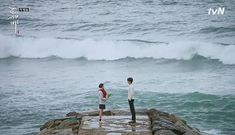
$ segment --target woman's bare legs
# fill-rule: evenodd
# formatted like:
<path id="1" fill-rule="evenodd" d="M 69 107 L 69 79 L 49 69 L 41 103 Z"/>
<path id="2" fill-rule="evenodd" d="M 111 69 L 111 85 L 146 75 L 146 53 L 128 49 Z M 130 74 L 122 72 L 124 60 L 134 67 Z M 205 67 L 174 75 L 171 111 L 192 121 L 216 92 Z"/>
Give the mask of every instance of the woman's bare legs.
<path id="1" fill-rule="evenodd" d="M 100 109 L 99 116 L 100 119 L 98 120 L 101 121 L 102 120 L 103 110 L 104 109 Z"/>

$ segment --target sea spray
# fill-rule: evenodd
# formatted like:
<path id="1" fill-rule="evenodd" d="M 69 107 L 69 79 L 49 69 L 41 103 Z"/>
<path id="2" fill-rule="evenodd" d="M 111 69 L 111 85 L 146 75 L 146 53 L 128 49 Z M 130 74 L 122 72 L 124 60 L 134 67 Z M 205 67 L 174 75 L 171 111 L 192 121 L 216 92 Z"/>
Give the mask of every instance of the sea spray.
<path id="1" fill-rule="evenodd" d="M 223 45 L 203 42 L 181 41 L 165 43 L 153 44 L 145 44 L 141 45 L 141 46 L 130 41 L 100 40 L 87 39 L 83 40 L 65 39 L 48 38 L 44 38 L 10 37 L 0 35 L 1 46 L 0 47 L 0 58 L 6 58 L 11 56 L 23 58 L 43 58 L 47 57 L 54 56 L 62 58 L 71 58 L 69 59 L 84 57 L 89 60 L 115 60 L 124 58 L 128 57 L 139 58 L 169 59 L 184 60 L 190 60 L 196 55 L 211 59 L 216 59 L 220 61 L 224 64 L 235 64 L 235 45 Z"/>

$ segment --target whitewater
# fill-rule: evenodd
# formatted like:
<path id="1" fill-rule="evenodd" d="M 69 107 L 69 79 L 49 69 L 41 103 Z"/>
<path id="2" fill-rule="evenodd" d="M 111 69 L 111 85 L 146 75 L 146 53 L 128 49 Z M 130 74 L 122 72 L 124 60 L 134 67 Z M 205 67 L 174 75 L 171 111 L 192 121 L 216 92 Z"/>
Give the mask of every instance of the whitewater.
<path id="1" fill-rule="evenodd" d="M 33 135 L 37 134 L 41 125 L 51 119 L 61 118 L 69 112 L 76 111 L 76 112 L 96 110 L 98 101 L 97 92 L 99 83 L 104 82 L 108 92 L 112 92 L 112 97 L 107 105 L 107 109 L 128 109 L 127 96 L 127 88 L 126 77 L 134 77 L 135 93 L 135 105 L 136 109 L 153 108 L 175 114 L 181 117 L 187 121 L 189 125 L 196 127 L 201 131 L 214 135 L 235 135 L 235 122 L 235 42 L 235 0 L 204 1 L 184 0 L 179 1 L 159 0 L 131 0 L 127 1 L 119 0 L 92 0 L 88 1 L 66 0 L 55 1 L 41 0 L 37 1 L 25 0 L 1 0 L 0 11 L 0 134 L 7 135 Z M 19 13 L 19 35 L 15 35 L 14 28 L 9 19 L 10 14 L 9 7 L 29 7 L 29 12 Z M 216 9 L 223 6 L 225 10 L 224 15 L 208 15 L 208 8 Z"/>
<path id="2" fill-rule="evenodd" d="M 165 59 L 186 60 L 190 60 L 196 55 L 198 55 L 210 59 L 215 59 L 220 61 L 224 64 L 235 64 L 235 45 L 223 45 L 204 42 L 180 41 L 165 43 L 152 44 L 148 45 L 145 44 L 141 45 L 126 41 L 99 40 L 87 39 L 81 40 L 67 39 L 45 38 L 32 38 L 12 37 L 2 36 L 1 34 L 0 39 L 1 43 L 0 50 L 0 58 L 6 58 L 11 56 L 23 58 L 44 58 L 52 56 L 63 58 L 71 58 L 71 59 L 84 57 L 89 60 L 116 60 L 128 57 L 137 58 L 144 58 Z"/>

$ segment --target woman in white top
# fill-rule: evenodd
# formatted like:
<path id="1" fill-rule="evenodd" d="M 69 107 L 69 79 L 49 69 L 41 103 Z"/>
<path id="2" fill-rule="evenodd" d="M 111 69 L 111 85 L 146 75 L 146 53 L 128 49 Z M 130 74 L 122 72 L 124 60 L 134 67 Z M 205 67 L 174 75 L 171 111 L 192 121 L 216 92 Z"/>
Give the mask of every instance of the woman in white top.
<path id="1" fill-rule="evenodd" d="M 106 101 L 108 100 L 108 95 L 105 89 L 104 90 L 104 85 L 105 84 L 101 83 L 99 85 L 99 110 L 100 108 L 99 117 L 99 121 L 103 120 L 102 119 L 103 111 L 105 108 Z"/>

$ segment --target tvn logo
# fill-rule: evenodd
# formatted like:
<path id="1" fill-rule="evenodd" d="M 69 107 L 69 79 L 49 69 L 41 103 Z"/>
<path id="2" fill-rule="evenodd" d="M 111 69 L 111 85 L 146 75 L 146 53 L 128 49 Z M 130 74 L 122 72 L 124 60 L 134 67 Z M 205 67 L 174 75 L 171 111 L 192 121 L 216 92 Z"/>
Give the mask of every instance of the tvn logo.
<path id="1" fill-rule="evenodd" d="M 223 7 L 219 7 L 214 9 L 213 8 L 209 8 L 208 11 L 208 15 L 224 15 L 225 11 L 225 8 Z"/>

